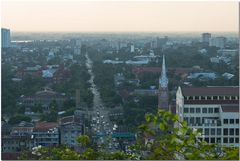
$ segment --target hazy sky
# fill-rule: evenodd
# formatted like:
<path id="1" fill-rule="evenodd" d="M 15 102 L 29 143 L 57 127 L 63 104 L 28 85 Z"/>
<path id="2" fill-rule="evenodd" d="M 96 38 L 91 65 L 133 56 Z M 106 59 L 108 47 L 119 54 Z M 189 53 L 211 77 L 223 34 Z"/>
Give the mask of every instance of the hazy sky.
<path id="1" fill-rule="evenodd" d="M 166 31 L 170 32 L 181 31 L 185 32 L 200 31 L 213 31 L 217 32 L 226 31 L 238 31 L 238 2 L 158 2 L 154 1 L 150 2 L 144 1 L 135 2 L 131 1 L 116 2 L 104 1 L 89 1 L 63 0 L 2 0 L 1 15 L 2 22 L 1 26 L 9 28 L 13 31 L 38 31 L 73 32 L 77 31 L 82 32 L 107 31 L 111 32 L 118 31 L 133 31 L 138 32 L 142 31 L 149 32 Z"/>

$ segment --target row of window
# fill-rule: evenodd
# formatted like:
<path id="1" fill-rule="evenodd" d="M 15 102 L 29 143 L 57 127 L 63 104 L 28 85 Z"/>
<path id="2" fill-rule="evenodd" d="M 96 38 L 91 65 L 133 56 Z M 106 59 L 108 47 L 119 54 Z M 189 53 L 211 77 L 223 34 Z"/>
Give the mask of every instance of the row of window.
<path id="1" fill-rule="evenodd" d="M 221 133 L 221 128 L 216 128 L 218 129 L 212 128 L 207 128 L 205 129 L 204 130 L 204 134 L 207 135 L 221 135 L 222 131 Z M 223 130 L 223 135 L 232 135 L 236 134 L 234 135 L 239 135 L 239 128 L 233 129 L 235 128 L 229 128 L 231 129 L 225 128 Z"/>
<path id="2" fill-rule="evenodd" d="M 239 96 L 189 96 L 185 97 L 185 99 L 190 100 L 239 100 Z"/>
<path id="3" fill-rule="evenodd" d="M 238 128 L 234 130 L 234 128 L 229 128 L 231 129 L 225 128 L 223 130 L 223 134 L 226 135 L 234 135 L 234 131 L 235 131 L 235 135 L 239 135 L 239 128 Z"/>
<path id="4" fill-rule="evenodd" d="M 235 124 L 233 123 L 238 124 L 239 124 L 239 119 L 223 119 L 223 123 L 226 124 Z"/>
<path id="5" fill-rule="evenodd" d="M 199 108 L 189 108 L 185 107 L 184 109 L 184 113 L 219 113 L 219 108 L 201 108 L 203 109 Z"/>
<path id="6" fill-rule="evenodd" d="M 200 117 L 184 117 L 184 120 L 189 124 L 187 125 L 196 126 L 202 126 L 202 124 L 208 125 L 211 126 L 209 125 L 214 125 L 221 126 L 221 121 L 214 117 L 215 118 Z"/>
<path id="7" fill-rule="evenodd" d="M 223 139 L 223 143 L 239 143 L 239 138 L 238 137 L 236 138 L 230 138 L 224 137 Z M 221 143 L 222 141 L 222 139 L 220 138 L 204 138 L 204 140 L 208 143 Z"/>

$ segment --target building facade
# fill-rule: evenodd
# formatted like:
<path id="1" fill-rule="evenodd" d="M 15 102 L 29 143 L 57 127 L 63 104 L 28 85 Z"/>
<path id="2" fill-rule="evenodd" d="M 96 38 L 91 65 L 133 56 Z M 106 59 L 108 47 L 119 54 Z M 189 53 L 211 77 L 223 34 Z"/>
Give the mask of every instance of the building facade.
<path id="1" fill-rule="evenodd" d="M 45 108 L 45 110 L 48 110 L 50 104 L 55 100 L 58 107 L 62 107 L 64 103 L 67 99 L 67 98 L 64 93 L 58 93 L 53 91 L 49 89 L 44 89 L 43 91 L 39 91 L 34 94 L 35 95 L 27 96 L 21 96 L 19 99 L 19 103 L 27 107 L 32 107 L 36 105 L 43 105 L 41 106 Z"/>
<path id="2" fill-rule="evenodd" d="M 211 38 L 209 42 L 209 46 L 214 46 L 219 48 L 222 49 L 224 48 L 227 40 L 225 37 L 214 37 L 216 38 Z"/>
<path id="3" fill-rule="evenodd" d="M 11 47 L 11 41 L 10 34 L 10 30 L 5 28 L 1 28 L 1 46 L 2 48 L 6 48 Z"/>
<path id="4" fill-rule="evenodd" d="M 158 109 L 163 109 L 168 111 L 169 110 L 168 103 L 168 79 L 166 73 L 165 58 L 164 54 L 163 56 L 162 68 L 161 75 L 161 76 L 159 80 L 159 86 L 158 101 Z"/>
<path id="5" fill-rule="evenodd" d="M 176 96 L 176 113 L 182 121 L 185 120 L 188 124 L 189 128 L 195 129 L 199 129 L 203 134 L 198 139 L 203 139 L 209 143 L 217 143 L 226 146 L 239 146 L 239 87 L 182 87 L 184 88 L 179 87 Z"/>
<path id="6" fill-rule="evenodd" d="M 72 146 L 73 147 L 78 145 L 78 143 L 76 139 L 79 136 L 84 134 L 84 125 L 81 121 L 80 117 L 76 117 L 75 115 L 71 116 L 68 116 L 60 119 L 59 123 L 60 135 L 60 143 L 66 145 Z"/>
<path id="7" fill-rule="evenodd" d="M 33 131 L 34 141 L 34 147 L 40 146 L 47 146 L 47 147 L 59 145 L 60 143 L 59 138 L 60 136 L 58 127 L 58 123 L 56 122 L 39 122 L 37 123 L 36 123 Z"/>
<path id="8" fill-rule="evenodd" d="M 209 43 L 211 36 L 211 34 L 209 33 L 203 33 L 202 36 L 202 42 L 205 43 Z"/>

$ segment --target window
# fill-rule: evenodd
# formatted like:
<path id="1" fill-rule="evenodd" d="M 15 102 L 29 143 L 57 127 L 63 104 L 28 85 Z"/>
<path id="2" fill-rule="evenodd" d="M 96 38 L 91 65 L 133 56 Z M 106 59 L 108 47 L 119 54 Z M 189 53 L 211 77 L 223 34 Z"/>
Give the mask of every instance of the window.
<path id="1" fill-rule="evenodd" d="M 211 143 L 215 143 L 215 138 L 211 138 L 210 141 Z"/>
<path id="2" fill-rule="evenodd" d="M 211 97 L 209 96 L 207 96 L 207 100 L 211 100 Z"/>
<path id="3" fill-rule="evenodd" d="M 205 113 L 207 113 L 207 108 L 203 108 L 202 112 Z"/>
<path id="4" fill-rule="evenodd" d="M 194 118 L 192 116 L 190 119 L 190 124 L 194 124 Z"/>
<path id="5" fill-rule="evenodd" d="M 217 96 L 213 96 L 213 100 L 217 100 L 219 98 Z"/>
<path id="6" fill-rule="evenodd" d="M 193 97 L 191 96 L 190 95 L 189 100 L 193 100 Z"/>
<path id="7" fill-rule="evenodd" d="M 239 128 L 236 128 L 235 131 L 235 135 L 239 135 Z"/>
<path id="8" fill-rule="evenodd" d="M 201 100 L 205 100 L 205 96 L 201 96 Z"/>
<path id="9" fill-rule="evenodd" d="M 230 138 L 229 141 L 230 143 L 234 143 L 234 138 Z"/>
<path id="10" fill-rule="evenodd" d="M 199 100 L 199 96 L 195 96 L 195 100 Z"/>
<path id="11" fill-rule="evenodd" d="M 196 124 L 200 124 L 200 117 L 196 117 Z"/>
<path id="12" fill-rule="evenodd" d="M 231 98 L 229 96 L 225 96 L 225 100 L 229 100 Z"/>
<path id="13" fill-rule="evenodd" d="M 239 124 L 239 119 L 236 119 L 236 124 Z"/>
<path id="14" fill-rule="evenodd" d="M 211 129 L 211 135 L 215 135 L 215 129 Z"/>
<path id="15" fill-rule="evenodd" d="M 217 143 L 221 143 L 221 138 L 217 138 L 216 144 Z"/>
<path id="16" fill-rule="evenodd" d="M 209 128 L 205 129 L 205 133 L 203 134 L 208 135 L 209 135 L 209 129 L 207 129 Z"/>
<path id="17" fill-rule="evenodd" d="M 189 123 L 188 118 L 189 117 L 184 117 L 184 122 L 185 120 L 188 124 Z"/>
<path id="18" fill-rule="evenodd" d="M 228 138 L 224 138 L 223 141 L 224 143 L 228 143 Z"/>
<path id="19" fill-rule="evenodd" d="M 184 113 L 188 113 L 189 112 L 189 108 L 184 108 Z"/>
<path id="20" fill-rule="evenodd" d="M 201 113 L 201 109 L 200 108 L 196 108 L 196 113 Z"/>
<path id="21" fill-rule="evenodd" d="M 190 113 L 194 113 L 194 108 L 190 108 Z"/>
<path id="22" fill-rule="evenodd" d="M 219 113 L 219 108 L 214 108 L 214 113 Z"/>
<path id="23" fill-rule="evenodd" d="M 234 119 L 230 119 L 230 124 L 234 124 Z"/>
<path id="24" fill-rule="evenodd" d="M 228 135 L 228 129 L 226 128 L 225 127 L 223 133 L 224 131 L 224 135 Z"/>
<path id="25" fill-rule="evenodd" d="M 209 138 L 205 138 L 204 140 L 208 143 L 209 143 Z"/>
<path id="26" fill-rule="evenodd" d="M 208 108 L 208 113 L 213 113 L 213 108 Z"/>
<path id="27" fill-rule="evenodd" d="M 221 128 L 218 128 L 217 131 L 217 135 L 221 135 Z"/>
<path id="28" fill-rule="evenodd" d="M 228 119 L 225 119 L 223 120 L 224 124 L 228 124 Z"/>
<path id="29" fill-rule="evenodd" d="M 234 135 L 234 129 L 232 127 L 229 131 L 230 135 Z"/>
<path id="30" fill-rule="evenodd" d="M 223 96 L 219 96 L 219 100 L 223 100 Z"/>
<path id="31" fill-rule="evenodd" d="M 239 143 L 239 138 L 235 138 L 235 143 Z"/>

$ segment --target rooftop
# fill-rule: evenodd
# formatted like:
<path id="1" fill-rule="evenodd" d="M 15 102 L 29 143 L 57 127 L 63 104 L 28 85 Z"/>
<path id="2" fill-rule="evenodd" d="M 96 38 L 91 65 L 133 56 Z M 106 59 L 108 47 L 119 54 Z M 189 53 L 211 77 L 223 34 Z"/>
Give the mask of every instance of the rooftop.
<path id="1" fill-rule="evenodd" d="M 239 96 L 239 86 L 210 86 L 208 87 L 183 87 L 182 90 L 182 94 L 185 96 Z"/>
<path id="2" fill-rule="evenodd" d="M 239 112 L 239 104 L 226 104 L 222 105 L 222 111 L 225 112 Z"/>
<path id="3" fill-rule="evenodd" d="M 35 124 L 35 128 L 34 131 L 47 131 L 51 129 L 57 128 L 58 127 L 58 123 L 56 122 L 39 122 Z"/>

